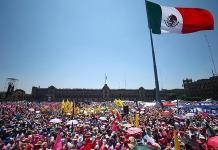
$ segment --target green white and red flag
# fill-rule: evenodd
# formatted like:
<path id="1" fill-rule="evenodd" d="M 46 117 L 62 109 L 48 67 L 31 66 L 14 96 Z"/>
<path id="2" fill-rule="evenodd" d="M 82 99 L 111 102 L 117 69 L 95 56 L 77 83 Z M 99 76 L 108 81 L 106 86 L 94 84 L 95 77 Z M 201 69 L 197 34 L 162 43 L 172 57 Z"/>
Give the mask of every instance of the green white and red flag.
<path id="1" fill-rule="evenodd" d="M 203 30 L 213 30 L 214 28 L 214 20 L 212 15 L 208 10 L 197 8 L 188 8 L 170 7 L 162 6 L 152 2 L 147 1 L 146 4 L 148 20 L 150 25 L 151 30 L 152 28 L 152 33 L 156 34 L 169 33 L 179 33 L 183 34 L 190 33 Z"/>

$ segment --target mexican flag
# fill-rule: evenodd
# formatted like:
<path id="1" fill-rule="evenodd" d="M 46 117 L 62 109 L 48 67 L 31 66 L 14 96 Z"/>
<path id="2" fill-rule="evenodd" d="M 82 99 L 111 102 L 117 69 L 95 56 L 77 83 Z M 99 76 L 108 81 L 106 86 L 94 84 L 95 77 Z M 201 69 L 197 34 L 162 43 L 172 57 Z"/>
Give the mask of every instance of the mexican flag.
<path id="1" fill-rule="evenodd" d="M 198 8 L 178 8 L 162 6 L 151 2 L 147 1 L 146 4 L 148 20 L 150 25 L 151 30 L 152 28 L 152 33 L 156 34 L 167 33 L 180 33 L 184 34 L 198 31 L 203 30 L 213 30 L 214 26 L 214 20 L 212 14 L 207 10 L 202 9 Z"/>

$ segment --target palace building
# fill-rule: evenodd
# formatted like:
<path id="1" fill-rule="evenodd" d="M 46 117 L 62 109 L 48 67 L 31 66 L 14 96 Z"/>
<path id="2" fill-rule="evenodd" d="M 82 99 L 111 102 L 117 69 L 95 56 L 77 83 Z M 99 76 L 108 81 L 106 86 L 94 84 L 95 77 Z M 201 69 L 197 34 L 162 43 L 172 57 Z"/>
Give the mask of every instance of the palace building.
<path id="1" fill-rule="evenodd" d="M 186 96 L 191 97 L 198 97 L 202 99 L 206 99 L 210 98 L 218 100 L 218 76 L 214 76 L 207 79 L 201 79 L 196 81 L 192 81 L 192 79 L 187 79 L 183 80 L 184 91 Z"/>
<path id="2" fill-rule="evenodd" d="M 141 87 L 138 89 L 110 89 L 107 84 L 105 84 L 102 89 L 57 89 L 57 88 L 53 86 L 47 87 L 49 88 L 32 87 L 32 98 L 33 100 L 42 101 L 48 101 L 46 100 L 53 101 L 61 101 L 64 99 L 72 99 L 76 101 L 108 101 L 116 99 L 114 98 L 119 98 L 123 100 L 142 101 L 154 101 L 155 97 L 155 90 L 153 89 L 143 89 L 145 88 Z M 174 90 L 164 90 L 160 92 L 160 95 L 162 99 L 167 99 L 170 95 L 172 99 L 172 95 L 169 93 L 176 92 L 173 97 L 176 98 L 184 94 L 184 90 L 182 89 L 176 89 Z"/>

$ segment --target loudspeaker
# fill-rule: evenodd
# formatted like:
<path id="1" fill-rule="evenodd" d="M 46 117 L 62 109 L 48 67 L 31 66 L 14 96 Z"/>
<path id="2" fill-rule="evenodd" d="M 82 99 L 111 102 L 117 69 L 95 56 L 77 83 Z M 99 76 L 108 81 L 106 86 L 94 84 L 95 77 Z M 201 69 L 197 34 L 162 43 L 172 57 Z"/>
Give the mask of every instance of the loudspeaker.
<path id="1" fill-rule="evenodd" d="M 124 114 L 129 114 L 129 106 L 123 106 L 123 110 Z"/>

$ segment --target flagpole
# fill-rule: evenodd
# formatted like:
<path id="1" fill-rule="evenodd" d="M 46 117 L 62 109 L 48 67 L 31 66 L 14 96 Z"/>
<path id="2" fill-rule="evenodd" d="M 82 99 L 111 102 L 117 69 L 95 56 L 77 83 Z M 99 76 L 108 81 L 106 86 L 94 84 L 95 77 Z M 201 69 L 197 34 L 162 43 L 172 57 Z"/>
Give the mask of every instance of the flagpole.
<path id="1" fill-rule="evenodd" d="M 75 112 L 74 114 L 75 108 L 75 99 L 73 99 L 73 110 L 72 115 L 73 113 L 73 120 L 75 117 Z"/>
<path id="2" fill-rule="evenodd" d="M 107 76 L 105 72 L 105 83 L 106 85 Z"/>
<path id="3" fill-rule="evenodd" d="M 149 19 L 148 17 L 148 13 L 147 13 L 147 17 L 148 23 L 149 32 L 151 44 L 152 52 L 153 66 L 154 70 L 155 84 L 156 88 L 155 89 L 155 97 L 156 101 L 160 104 L 161 108 L 163 108 L 163 105 L 160 99 L 159 85 L 158 76 L 156 62 L 154 47 L 153 42 L 152 31 L 150 25 Z M 147 11 L 147 7 L 146 6 L 147 0 L 145 0 L 145 1 L 146 13 Z"/>

